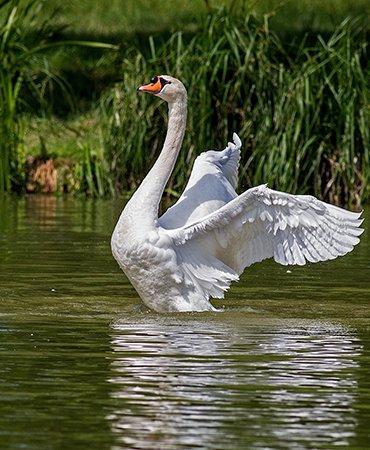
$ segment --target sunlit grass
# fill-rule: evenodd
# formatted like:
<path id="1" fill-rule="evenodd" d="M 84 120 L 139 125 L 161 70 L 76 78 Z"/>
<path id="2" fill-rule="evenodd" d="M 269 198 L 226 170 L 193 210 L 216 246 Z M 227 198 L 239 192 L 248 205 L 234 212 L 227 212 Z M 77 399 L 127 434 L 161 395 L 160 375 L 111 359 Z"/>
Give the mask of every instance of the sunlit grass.
<path id="1" fill-rule="evenodd" d="M 261 17 L 265 14 L 273 16 L 272 24 L 279 30 L 298 30 L 304 28 L 330 30 L 337 25 L 348 16 L 370 16 L 370 3 L 366 0 L 302 0 L 298 1 L 288 0 L 254 0 L 250 1 L 240 0 L 160 0 L 101 0 L 67 0 L 63 2 L 59 0 L 48 0 L 46 12 L 59 8 L 59 12 L 54 21 L 59 25 L 68 25 L 71 32 L 79 34 L 91 34 L 103 36 L 123 35 L 127 36 L 136 33 L 148 34 L 163 31 L 192 30 L 201 28 L 210 8 L 222 6 L 231 7 L 238 12 L 243 6 L 247 11 Z"/>

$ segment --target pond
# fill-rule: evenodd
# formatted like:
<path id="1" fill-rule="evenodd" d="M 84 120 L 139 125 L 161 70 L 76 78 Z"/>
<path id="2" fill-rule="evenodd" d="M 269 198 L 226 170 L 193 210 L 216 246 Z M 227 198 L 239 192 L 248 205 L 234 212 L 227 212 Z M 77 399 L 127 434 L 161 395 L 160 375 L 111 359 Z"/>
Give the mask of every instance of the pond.
<path id="1" fill-rule="evenodd" d="M 110 235 L 123 202 L 39 196 L 0 198 L 0 449 L 63 449 L 203 449 L 330 448 L 334 447 L 368 448 L 370 436 L 370 240 L 369 232 L 370 208 L 365 211 L 365 232 L 359 245 L 353 253 L 334 261 L 301 267 L 283 267 L 269 261 L 254 265 L 245 272 L 240 283 L 233 285 L 225 300 L 214 302 L 225 309 L 221 313 L 157 314 L 146 310 L 111 256 Z"/>

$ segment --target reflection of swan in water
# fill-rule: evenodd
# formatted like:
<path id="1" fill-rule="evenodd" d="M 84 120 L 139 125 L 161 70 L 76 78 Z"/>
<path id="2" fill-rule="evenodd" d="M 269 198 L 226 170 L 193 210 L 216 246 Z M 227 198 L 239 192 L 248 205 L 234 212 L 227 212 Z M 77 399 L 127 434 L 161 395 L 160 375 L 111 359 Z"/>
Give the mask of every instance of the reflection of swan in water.
<path id="1" fill-rule="evenodd" d="M 298 442 L 314 443 L 314 446 L 348 444 L 348 438 L 354 434 L 356 422 L 353 406 L 357 388 L 357 383 L 354 372 L 358 365 L 355 360 L 361 351 L 361 346 L 356 336 L 340 326 L 331 324 L 319 324 L 319 326 L 309 326 L 304 330 L 299 328 L 291 330 L 287 333 L 275 333 L 260 344 L 258 352 L 274 356 L 274 361 L 268 365 L 269 376 L 265 383 L 270 388 L 268 397 L 264 399 L 270 415 L 276 414 L 277 422 L 270 432 L 276 439 L 282 439 L 292 446 Z M 260 367 L 258 377 L 265 368 Z"/>
<path id="2" fill-rule="evenodd" d="M 185 446 L 195 447 L 199 441 L 199 433 L 201 433 L 203 443 L 217 439 L 221 423 L 211 418 L 217 410 L 216 401 L 222 401 L 223 395 L 213 391 L 214 378 L 223 373 L 223 380 L 232 380 L 233 368 L 225 366 L 219 354 L 222 348 L 222 335 L 218 340 L 216 334 L 208 335 L 207 331 L 194 334 L 181 329 L 178 325 L 162 327 L 151 323 L 146 325 L 129 328 L 125 325 L 115 324 L 112 345 L 116 356 L 113 365 L 114 375 L 109 381 L 117 386 L 111 395 L 122 401 L 122 406 L 109 416 L 113 431 L 118 434 L 119 440 L 126 445 L 134 445 L 139 449 L 164 449 Z M 214 427 L 208 437 L 209 421 Z"/>
<path id="3" fill-rule="evenodd" d="M 345 444 L 354 433 L 356 422 L 353 406 L 357 387 L 355 376 L 356 358 L 361 348 L 357 337 L 341 326 L 310 321 L 297 323 L 282 321 L 278 323 L 235 327 L 235 323 L 207 323 L 197 320 L 179 323 L 169 318 L 157 322 L 155 318 L 145 318 L 146 322 L 130 325 L 117 323 L 113 327 L 112 345 L 114 353 L 113 374 L 109 381 L 113 386 L 112 396 L 116 403 L 115 409 L 108 417 L 113 431 L 123 448 L 135 444 L 135 449 L 161 449 L 200 445 L 204 448 L 239 448 L 242 443 L 248 448 L 261 448 L 281 446 L 288 448 L 319 448 L 323 446 Z"/>

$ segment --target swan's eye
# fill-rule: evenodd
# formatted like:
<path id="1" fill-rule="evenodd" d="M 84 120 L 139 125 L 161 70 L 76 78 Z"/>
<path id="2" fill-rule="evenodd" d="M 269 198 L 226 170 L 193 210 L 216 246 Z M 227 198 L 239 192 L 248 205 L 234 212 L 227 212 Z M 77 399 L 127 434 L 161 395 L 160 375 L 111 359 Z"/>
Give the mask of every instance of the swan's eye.
<path id="1" fill-rule="evenodd" d="M 152 77 L 150 81 L 151 81 L 152 84 L 155 84 L 158 80 L 158 76 L 153 76 L 155 77 Z"/>
<path id="2" fill-rule="evenodd" d="M 165 79 L 161 77 L 159 78 L 161 85 L 162 89 L 166 84 L 171 84 L 171 81 Z"/>

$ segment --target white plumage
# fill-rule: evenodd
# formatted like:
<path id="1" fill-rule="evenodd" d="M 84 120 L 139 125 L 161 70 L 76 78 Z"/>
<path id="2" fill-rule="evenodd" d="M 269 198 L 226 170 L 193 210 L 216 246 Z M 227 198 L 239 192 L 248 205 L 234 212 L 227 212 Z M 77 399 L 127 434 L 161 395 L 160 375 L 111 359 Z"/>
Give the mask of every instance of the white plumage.
<path id="1" fill-rule="evenodd" d="M 158 205 L 180 149 L 186 124 L 186 90 L 180 81 L 168 76 L 160 76 L 155 83 L 140 88 L 161 97 L 169 103 L 169 122 L 166 140 L 160 156 L 150 172 L 123 211 L 112 236 L 112 251 L 117 261 L 147 305 L 157 311 L 194 311 L 213 310 L 209 297 L 222 298 L 232 281 L 237 281 L 244 269 L 254 263 L 270 258 L 283 265 L 300 265 L 332 259 L 350 252 L 359 241 L 359 236 L 362 232 L 360 215 L 323 202 L 311 196 L 287 194 L 269 189 L 266 185 L 254 187 L 238 196 L 235 191 L 237 185 L 241 143 L 239 137 L 234 133 L 232 142 L 222 151 L 207 151 L 196 158 L 188 184 L 178 202 L 158 219 Z M 151 86 L 158 86 L 159 92 L 153 92 Z"/>

